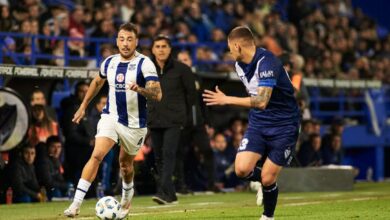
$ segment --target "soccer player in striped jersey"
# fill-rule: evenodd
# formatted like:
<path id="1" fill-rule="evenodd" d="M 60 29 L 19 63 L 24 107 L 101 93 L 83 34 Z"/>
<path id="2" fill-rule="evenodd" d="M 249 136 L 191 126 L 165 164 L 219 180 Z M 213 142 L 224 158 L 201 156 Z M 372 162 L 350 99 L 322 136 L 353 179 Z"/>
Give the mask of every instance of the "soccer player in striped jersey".
<path id="1" fill-rule="evenodd" d="M 297 141 L 300 121 L 300 116 L 297 103 L 294 96 L 294 89 L 289 77 L 280 60 L 269 51 L 262 48 L 256 48 L 253 35 L 249 28 L 240 26 L 233 29 L 228 36 L 228 44 L 231 54 L 236 61 L 236 72 L 245 86 L 250 97 L 235 97 L 226 95 L 216 87 L 216 91 L 206 90 L 203 95 L 205 102 L 209 105 L 232 105 L 250 108 L 248 129 L 246 131 L 238 149 L 235 162 L 235 171 L 237 176 L 245 180 L 261 182 L 263 187 L 259 189 L 257 204 L 263 203 L 264 207 L 264 211 L 261 220 L 273 220 L 274 213 L 277 202 L 278 193 L 277 178 L 283 166 L 289 165 L 291 161 L 293 152 Z M 257 162 L 264 157 L 266 157 L 262 168 L 256 167 Z"/>
<path id="2" fill-rule="evenodd" d="M 107 58 L 102 62 L 99 75 L 94 78 L 80 107 L 74 115 L 73 122 L 78 124 L 85 114 L 85 111 L 89 103 L 102 87 L 106 80 L 108 81 L 109 89 L 108 99 L 98 124 L 94 150 L 89 160 L 83 169 L 72 204 L 64 211 L 64 215 L 70 217 L 74 217 L 79 213 L 80 207 L 85 195 L 96 176 L 99 165 L 105 156 L 116 143 L 119 143 L 120 149 L 119 161 L 121 174 L 123 178 L 122 187 L 121 209 L 118 218 L 121 219 L 126 217 L 129 211 L 130 203 L 134 193 L 134 188 L 133 179 L 134 175 L 133 166 L 133 160 L 139 149 L 143 143 L 147 132 L 146 123 L 146 98 L 151 100 L 160 101 L 162 96 L 160 85 L 154 64 L 149 58 L 139 53 L 135 50 L 138 42 L 136 26 L 130 23 L 126 23 L 120 26 L 116 42 L 120 53 Z"/>

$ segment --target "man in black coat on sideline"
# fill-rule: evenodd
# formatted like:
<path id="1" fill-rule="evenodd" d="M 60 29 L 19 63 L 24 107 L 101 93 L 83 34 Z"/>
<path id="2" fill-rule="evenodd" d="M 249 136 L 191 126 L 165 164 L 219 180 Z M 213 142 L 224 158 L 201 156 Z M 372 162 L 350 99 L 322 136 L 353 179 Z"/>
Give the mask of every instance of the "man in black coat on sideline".
<path id="1" fill-rule="evenodd" d="M 172 176 L 175 168 L 175 162 L 177 150 L 180 142 L 181 132 L 185 125 L 187 120 L 187 115 L 190 110 L 186 106 L 193 106 L 195 102 L 196 96 L 194 77 L 190 68 L 186 65 L 172 58 L 171 51 L 172 53 L 171 41 L 167 36 L 159 35 L 152 41 L 152 60 L 156 67 L 160 82 L 163 96 L 160 102 L 148 100 L 147 104 L 148 112 L 148 126 L 150 129 L 152 141 L 152 146 L 155 156 L 156 166 L 158 175 L 157 182 L 157 194 L 152 199 L 159 204 L 164 204 L 176 202 L 177 198 L 175 194 L 175 188 L 172 180 Z"/>

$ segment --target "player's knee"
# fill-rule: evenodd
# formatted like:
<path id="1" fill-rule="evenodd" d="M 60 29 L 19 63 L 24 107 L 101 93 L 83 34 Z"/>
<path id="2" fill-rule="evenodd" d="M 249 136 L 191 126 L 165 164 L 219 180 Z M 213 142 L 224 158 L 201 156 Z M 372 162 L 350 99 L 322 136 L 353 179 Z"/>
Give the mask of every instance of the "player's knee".
<path id="1" fill-rule="evenodd" d="M 261 182 L 263 186 L 269 186 L 275 183 L 276 181 L 276 175 L 268 174 L 262 174 L 261 177 Z"/>
<path id="2" fill-rule="evenodd" d="M 248 176 L 252 170 L 247 167 L 243 166 L 236 166 L 235 168 L 235 172 L 237 176 L 237 177 L 241 178 L 244 178 Z"/>

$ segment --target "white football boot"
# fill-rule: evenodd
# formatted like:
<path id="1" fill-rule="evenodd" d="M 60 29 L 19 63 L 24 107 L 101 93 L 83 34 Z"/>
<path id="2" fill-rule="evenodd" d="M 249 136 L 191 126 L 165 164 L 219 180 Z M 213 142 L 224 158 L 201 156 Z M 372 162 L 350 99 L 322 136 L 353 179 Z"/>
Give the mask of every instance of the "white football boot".
<path id="1" fill-rule="evenodd" d="M 69 207 L 69 208 L 64 211 L 64 215 L 67 217 L 68 217 L 72 218 L 77 216 L 78 214 L 79 216 L 80 211 L 80 207 L 76 206 L 78 205 L 73 205 L 73 202 Z"/>
<path id="2" fill-rule="evenodd" d="M 120 203 L 121 207 L 119 211 L 118 219 L 124 219 L 128 214 L 130 210 L 131 202 L 132 199 L 134 194 L 134 187 L 131 188 L 127 190 L 123 190 L 122 188 L 122 196 L 121 201 Z"/>
<path id="3" fill-rule="evenodd" d="M 263 204 L 263 194 L 262 189 L 262 185 L 260 182 L 256 197 L 256 202 L 257 206 L 262 206 Z"/>
<path id="4" fill-rule="evenodd" d="M 261 220 L 274 220 L 274 218 L 272 217 L 268 217 L 264 215 L 262 215 L 260 219 Z"/>

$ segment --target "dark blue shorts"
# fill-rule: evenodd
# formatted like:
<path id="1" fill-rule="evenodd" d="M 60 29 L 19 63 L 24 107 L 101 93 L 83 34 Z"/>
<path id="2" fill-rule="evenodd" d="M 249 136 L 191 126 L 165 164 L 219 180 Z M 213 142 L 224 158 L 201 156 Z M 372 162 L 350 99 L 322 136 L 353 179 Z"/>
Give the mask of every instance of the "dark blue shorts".
<path id="1" fill-rule="evenodd" d="M 295 123 L 293 124 L 275 127 L 251 127 L 250 125 L 244 135 L 239 147 L 238 152 L 249 151 L 257 153 L 263 156 L 266 155 L 271 161 L 280 166 L 285 166 L 289 165 L 292 159 L 293 152 L 294 152 L 299 132 L 299 123 Z"/>

